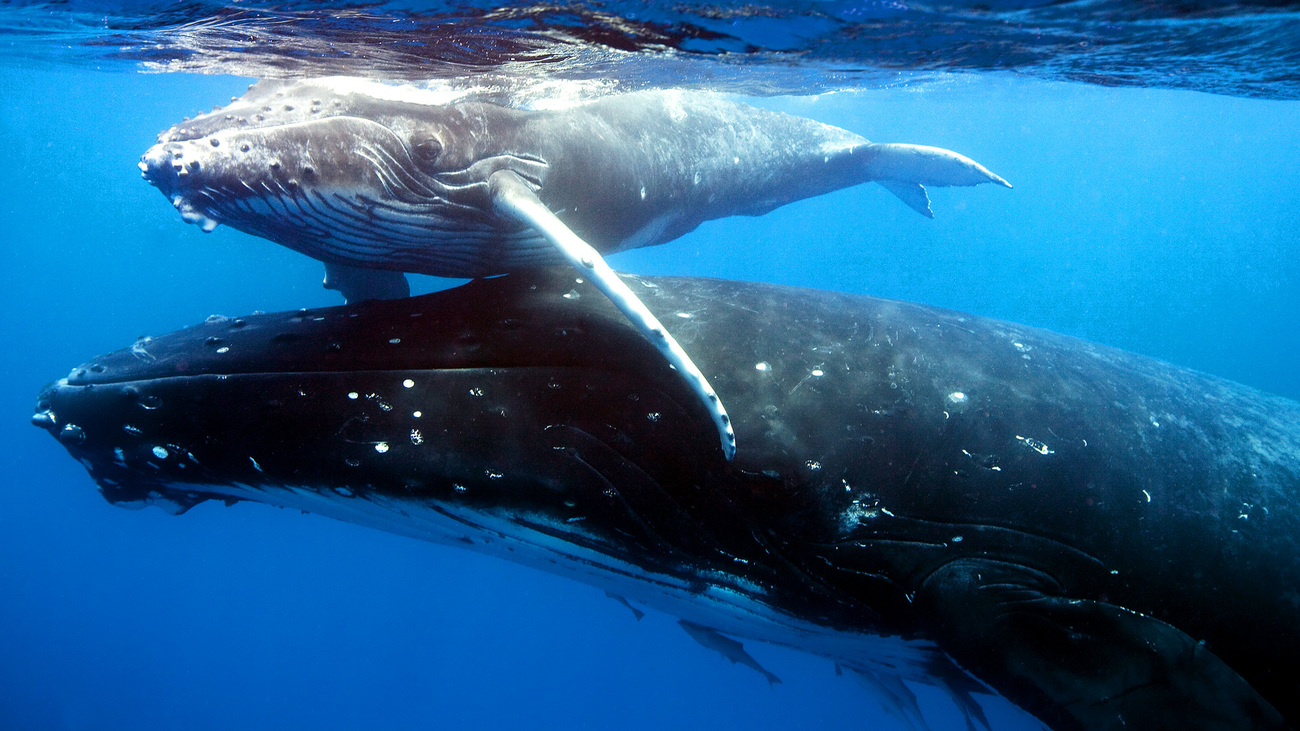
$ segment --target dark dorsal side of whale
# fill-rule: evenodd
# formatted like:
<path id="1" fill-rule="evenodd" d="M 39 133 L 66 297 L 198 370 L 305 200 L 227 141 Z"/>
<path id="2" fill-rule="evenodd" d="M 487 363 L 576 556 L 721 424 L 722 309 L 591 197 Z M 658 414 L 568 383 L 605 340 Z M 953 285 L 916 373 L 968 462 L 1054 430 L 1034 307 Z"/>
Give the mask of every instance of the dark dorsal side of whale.
<path id="1" fill-rule="evenodd" d="M 1300 633 L 1294 587 L 1300 586 L 1300 405 L 1237 384 L 1032 328 L 896 301 L 714 280 L 625 278 L 686 346 L 729 405 L 740 447 L 730 465 L 719 454 L 704 410 L 645 341 L 572 272 L 548 270 L 481 281 L 423 298 L 210 322 L 93 360 L 43 392 L 35 419 L 87 465 L 108 500 L 187 507 L 204 499 L 248 499 L 293 506 L 576 573 L 636 602 L 671 595 L 708 610 L 685 619 L 708 628 L 724 609 L 751 621 L 758 606 L 836 634 L 842 644 L 788 641 L 844 661 L 861 633 L 931 641 L 962 667 L 1054 728 L 1280 728 L 1297 722 Z"/>

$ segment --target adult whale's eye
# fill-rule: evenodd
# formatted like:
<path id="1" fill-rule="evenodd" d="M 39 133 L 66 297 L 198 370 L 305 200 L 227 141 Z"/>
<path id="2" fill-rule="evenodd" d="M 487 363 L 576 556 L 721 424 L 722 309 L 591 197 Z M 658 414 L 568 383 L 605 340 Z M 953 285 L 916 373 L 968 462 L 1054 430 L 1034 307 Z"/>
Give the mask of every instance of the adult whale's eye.
<path id="1" fill-rule="evenodd" d="M 429 170 L 434 169 L 443 149 L 441 142 L 438 138 L 430 135 L 422 135 L 412 140 L 412 155 L 415 161 L 422 169 Z"/>

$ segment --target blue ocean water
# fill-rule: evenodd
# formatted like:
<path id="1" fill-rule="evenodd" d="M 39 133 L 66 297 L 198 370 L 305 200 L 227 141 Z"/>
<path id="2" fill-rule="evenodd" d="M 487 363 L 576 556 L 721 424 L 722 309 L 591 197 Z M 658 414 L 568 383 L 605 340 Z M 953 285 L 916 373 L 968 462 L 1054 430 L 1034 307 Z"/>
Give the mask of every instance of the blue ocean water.
<path id="1" fill-rule="evenodd" d="M 0 170 L 0 296 L 5 357 L 0 362 L 0 435 L 8 463 L 0 500 L 0 727 L 17 729 L 436 728 L 900 728 L 852 678 L 837 676 L 830 662 L 777 647 L 748 648 L 785 683 L 771 690 L 761 677 L 696 645 L 665 615 L 651 613 L 641 622 L 598 590 L 476 555 L 265 506 L 204 504 L 181 517 L 111 507 L 58 443 L 27 423 L 38 388 L 88 357 L 219 314 L 336 304 L 335 294 L 321 290 L 319 264 L 226 227 L 208 235 L 182 223 L 165 200 L 138 178 L 135 162 L 160 129 L 244 91 L 248 78 L 134 72 L 129 65 L 11 60 L 0 66 L 0 136 L 6 152 Z M 669 245 L 615 256 L 614 267 L 640 273 L 723 277 L 816 287 L 924 302 L 1037 326 L 1164 359 L 1293 398 L 1300 398 L 1300 102 L 1139 87 L 1111 88 L 988 73 L 932 76 L 924 82 L 806 97 L 768 97 L 753 102 L 839 125 L 877 141 L 906 141 L 955 149 L 984 163 L 1016 187 L 932 190 L 936 219 L 920 218 L 878 186 L 862 186 L 792 205 L 760 218 L 718 220 Z M 943 699 L 922 697 L 935 729 L 961 723 Z"/>

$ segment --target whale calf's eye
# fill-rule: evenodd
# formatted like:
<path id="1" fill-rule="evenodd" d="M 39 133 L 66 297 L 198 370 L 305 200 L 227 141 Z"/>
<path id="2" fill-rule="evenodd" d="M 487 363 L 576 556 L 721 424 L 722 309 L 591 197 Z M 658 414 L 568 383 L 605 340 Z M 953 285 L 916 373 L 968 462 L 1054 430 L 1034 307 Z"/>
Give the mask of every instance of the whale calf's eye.
<path id="1" fill-rule="evenodd" d="M 442 144 L 438 138 L 430 135 L 423 135 L 412 139 L 412 155 L 417 164 L 426 170 L 435 167 L 443 149 Z"/>

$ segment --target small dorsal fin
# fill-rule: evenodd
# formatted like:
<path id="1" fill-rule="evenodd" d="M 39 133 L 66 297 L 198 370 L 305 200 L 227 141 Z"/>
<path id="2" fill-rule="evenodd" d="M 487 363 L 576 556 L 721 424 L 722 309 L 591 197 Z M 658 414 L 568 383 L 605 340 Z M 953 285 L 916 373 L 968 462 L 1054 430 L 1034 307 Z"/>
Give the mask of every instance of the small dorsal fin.
<path id="1" fill-rule="evenodd" d="M 410 296 L 410 289 L 407 279 L 402 272 L 354 267 L 326 262 L 323 288 L 339 291 L 348 304 L 368 300 L 382 300 L 403 299 Z"/>
<path id="2" fill-rule="evenodd" d="M 878 180 L 880 185 L 894 194 L 915 211 L 929 218 L 934 218 L 927 192 L 921 184 L 892 180 Z"/>

